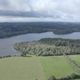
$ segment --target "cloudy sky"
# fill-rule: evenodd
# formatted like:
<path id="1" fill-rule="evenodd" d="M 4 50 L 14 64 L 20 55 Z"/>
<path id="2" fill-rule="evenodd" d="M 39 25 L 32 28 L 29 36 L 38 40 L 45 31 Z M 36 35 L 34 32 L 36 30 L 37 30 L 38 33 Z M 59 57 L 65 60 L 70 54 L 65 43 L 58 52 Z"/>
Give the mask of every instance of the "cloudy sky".
<path id="1" fill-rule="evenodd" d="M 80 0 L 0 0 L 0 20 L 1 22 L 8 21 L 80 21 Z"/>

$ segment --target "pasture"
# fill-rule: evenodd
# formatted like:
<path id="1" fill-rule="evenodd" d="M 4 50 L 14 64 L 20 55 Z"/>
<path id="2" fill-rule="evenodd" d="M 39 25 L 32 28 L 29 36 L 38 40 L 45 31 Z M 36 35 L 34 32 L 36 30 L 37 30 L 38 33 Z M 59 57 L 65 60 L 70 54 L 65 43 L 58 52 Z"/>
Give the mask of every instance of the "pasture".
<path id="1" fill-rule="evenodd" d="M 68 75 L 76 71 L 77 70 L 75 70 L 71 67 L 73 66 L 69 64 L 67 60 L 68 59 L 66 59 L 62 56 L 54 56 L 50 57 L 52 56 L 45 57 L 41 57 L 34 56 L 30 57 L 13 57 L 0 59 L 0 80 L 47 80 L 48 77 L 52 75 L 57 76 L 55 77 L 60 77 Z M 69 56 L 78 63 L 80 63 L 80 57 L 79 55 L 77 56 Z"/>

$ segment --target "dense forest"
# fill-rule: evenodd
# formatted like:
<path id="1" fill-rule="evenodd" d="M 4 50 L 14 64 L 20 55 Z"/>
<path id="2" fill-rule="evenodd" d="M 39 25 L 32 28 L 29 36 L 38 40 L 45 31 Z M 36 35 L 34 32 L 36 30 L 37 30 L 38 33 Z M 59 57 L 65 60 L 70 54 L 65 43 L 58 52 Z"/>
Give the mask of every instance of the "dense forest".
<path id="1" fill-rule="evenodd" d="M 65 22 L 67 23 L 63 22 L 24 22 L 18 23 L 20 22 L 12 23 L 4 22 L 6 23 L 0 23 L 0 38 L 2 38 L 14 36 L 22 34 L 31 33 L 37 33 L 46 32 L 50 32 L 50 31 L 55 33 L 56 34 L 60 34 L 58 35 L 63 34 L 68 34 L 74 32 L 80 32 L 80 23 L 73 23 Z"/>
<path id="2" fill-rule="evenodd" d="M 21 52 L 22 54 L 20 55 L 25 56 L 27 56 L 29 53 L 29 55 L 44 56 L 54 56 L 67 55 L 71 55 L 80 54 L 80 40 L 74 40 L 66 39 L 54 38 L 56 39 L 52 38 L 45 38 L 38 41 L 28 42 L 26 42 L 16 43 L 14 47 L 16 50 Z"/>

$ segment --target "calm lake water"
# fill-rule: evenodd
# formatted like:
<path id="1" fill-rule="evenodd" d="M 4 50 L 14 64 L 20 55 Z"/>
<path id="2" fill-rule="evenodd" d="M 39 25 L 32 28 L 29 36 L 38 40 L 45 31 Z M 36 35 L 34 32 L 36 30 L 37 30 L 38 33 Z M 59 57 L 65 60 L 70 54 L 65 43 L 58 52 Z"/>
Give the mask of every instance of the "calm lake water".
<path id="1" fill-rule="evenodd" d="M 21 35 L 9 38 L 1 39 L 0 40 L 0 56 L 3 56 L 11 54 L 9 55 L 21 54 L 15 50 L 14 49 L 13 47 L 15 43 L 19 42 L 30 41 L 34 41 L 35 40 L 36 41 L 41 39 L 42 38 L 60 38 L 73 39 L 80 39 L 80 32 L 75 32 L 71 34 L 59 35 L 57 35 L 52 32 L 47 32 L 43 33 L 34 33 Z"/>

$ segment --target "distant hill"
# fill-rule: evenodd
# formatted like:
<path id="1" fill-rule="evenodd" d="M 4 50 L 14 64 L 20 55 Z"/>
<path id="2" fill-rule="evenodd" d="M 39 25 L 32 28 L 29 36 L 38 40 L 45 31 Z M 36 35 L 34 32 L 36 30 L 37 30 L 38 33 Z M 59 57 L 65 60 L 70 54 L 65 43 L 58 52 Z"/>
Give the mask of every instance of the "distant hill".
<path id="1" fill-rule="evenodd" d="M 33 33 L 49 32 L 54 32 L 54 34 L 59 34 L 57 35 L 63 34 L 67 34 L 75 32 L 80 32 L 80 23 L 72 23 L 58 22 L 24 22 L 20 23 L 22 22 L 18 23 L 20 22 L 16 23 L 18 22 L 14 23 L 13 22 L 11 23 L 0 23 L 0 38 L 2 38 L 14 36 L 22 34 Z"/>

